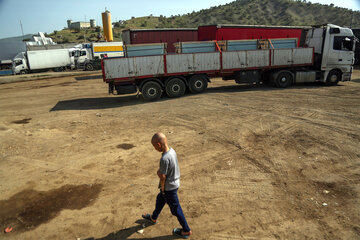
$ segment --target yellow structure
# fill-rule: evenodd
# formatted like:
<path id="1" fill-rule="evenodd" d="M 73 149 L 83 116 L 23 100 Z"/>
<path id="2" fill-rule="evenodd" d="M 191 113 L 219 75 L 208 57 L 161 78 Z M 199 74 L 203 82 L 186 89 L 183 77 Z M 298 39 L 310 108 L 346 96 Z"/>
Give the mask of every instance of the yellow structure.
<path id="1" fill-rule="evenodd" d="M 123 46 L 94 46 L 94 52 L 96 53 L 100 52 L 99 53 L 107 52 L 111 53 L 112 52 L 123 52 Z"/>
<path id="2" fill-rule="evenodd" d="M 108 42 L 112 42 L 113 40 L 113 34 L 112 27 L 111 16 L 110 12 L 106 10 L 106 11 L 102 13 L 103 28 L 104 32 L 105 40 Z"/>

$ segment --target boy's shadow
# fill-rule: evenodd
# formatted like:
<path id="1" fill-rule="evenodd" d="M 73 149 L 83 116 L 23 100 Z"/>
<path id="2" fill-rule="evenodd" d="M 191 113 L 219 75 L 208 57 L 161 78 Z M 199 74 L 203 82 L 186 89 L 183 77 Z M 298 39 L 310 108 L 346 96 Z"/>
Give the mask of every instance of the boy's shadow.
<path id="1" fill-rule="evenodd" d="M 113 232 L 104 237 L 98 238 L 91 237 L 84 240 L 132 240 L 136 240 L 134 239 L 129 237 L 138 231 L 142 229 L 144 229 L 150 226 L 152 226 L 152 224 L 143 219 L 141 219 L 136 221 L 137 225 L 134 226 L 129 228 L 125 228 L 120 230 L 116 232 Z M 151 238 L 135 238 L 138 240 L 166 240 L 177 239 L 181 238 L 173 235 L 165 235 L 167 236 L 163 236 Z"/>

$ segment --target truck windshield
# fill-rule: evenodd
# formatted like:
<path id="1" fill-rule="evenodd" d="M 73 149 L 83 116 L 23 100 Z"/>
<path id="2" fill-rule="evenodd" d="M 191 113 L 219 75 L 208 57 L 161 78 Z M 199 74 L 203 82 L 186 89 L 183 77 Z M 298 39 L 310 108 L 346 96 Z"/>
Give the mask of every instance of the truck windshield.
<path id="1" fill-rule="evenodd" d="M 15 66 L 18 66 L 22 64 L 22 60 L 15 60 L 14 64 L 15 62 Z"/>
<path id="2" fill-rule="evenodd" d="M 80 55 L 79 51 L 77 50 L 75 51 L 74 52 L 73 56 L 75 57 L 79 57 Z"/>
<path id="3" fill-rule="evenodd" d="M 333 49 L 335 50 L 348 51 L 353 51 L 354 39 L 354 37 L 340 36 L 335 36 L 334 39 Z"/>

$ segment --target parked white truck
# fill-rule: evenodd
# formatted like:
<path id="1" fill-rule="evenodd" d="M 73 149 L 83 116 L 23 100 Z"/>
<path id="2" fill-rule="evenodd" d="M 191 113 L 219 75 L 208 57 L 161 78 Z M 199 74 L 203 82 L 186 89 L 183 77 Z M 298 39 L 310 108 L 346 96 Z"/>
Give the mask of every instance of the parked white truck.
<path id="1" fill-rule="evenodd" d="M 124 55 L 123 42 L 96 42 L 92 43 L 83 44 L 83 47 L 77 52 L 75 56 L 77 60 L 77 68 L 83 69 L 89 71 L 101 69 L 101 65 L 100 60 L 105 57 L 123 57 Z"/>
<path id="2" fill-rule="evenodd" d="M 304 46 L 300 47 L 290 47 L 278 48 L 269 40 L 269 47 L 265 47 L 264 40 L 258 40 L 259 46 L 250 50 L 238 50 L 234 51 L 227 49 L 223 51 L 216 42 L 217 50 L 210 52 L 198 52 L 195 45 L 188 48 L 194 52 L 177 54 L 118 58 L 103 58 L 103 81 L 109 84 L 109 92 L 116 90 L 118 94 L 133 93 L 140 91 L 145 100 L 153 101 L 159 99 L 164 91 L 170 97 L 179 97 L 183 95 L 187 88 L 193 93 L 200 93 L 206 90 L 210 77 L 223 77 L 224 80 L 235 79 L 236 83 L 270 82 L 280 88 L 284 88 L 296 83 L 320 81 L 329 85 L 334 85 L 341 81 L 347 81 L 351 80 L 352 67 L 354 60 L 354 36 L 351 30 L 330 24 L 309 28 Z M 240 47 L 251 46 L 250 40 Z M 198 42 L 199 46 L 206 43 Z"/>
<path id="3" fill-rule="evenodd" d="M 68 68 L 72 68 L 74 65 L 74 59 L 68 49 L 56 49 L 54 50 L 45 50 L 29 51 L 20 53 L 14 58 L 13 63 L 13 74 L 24 74 L 28 73 L 33 72 L 43 71 L 51 69 L 55 71 L 62 71 Z"/>

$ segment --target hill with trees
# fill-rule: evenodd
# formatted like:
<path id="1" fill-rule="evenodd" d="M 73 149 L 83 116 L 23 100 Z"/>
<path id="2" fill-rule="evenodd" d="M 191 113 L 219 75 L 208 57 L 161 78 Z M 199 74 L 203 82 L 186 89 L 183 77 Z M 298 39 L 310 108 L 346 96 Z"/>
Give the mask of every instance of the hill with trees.
<path id="1" fill-rule="evenodd" d="M 113 23 L 114 41 L 121 41 L 121 31 L 130 28 L 142 29 L 155 28 L 193 28 L 200 25 L 219 24 L 263 25 L 303 26 L 320 25 L 320 24 L 331 23 L 341 26 L 351 26 L 354 28 L 360 28 L 360 11 L 354 11 L 349 9 L 337 7 L 332 4 L 325 5 L 304 0 L 237 0 L 230 3 L 182 15 L 166 17 L 161 15 L 157 17 L 151 15 L 137 18 L 133 17 L 127 20 L 123 20 Z M 56 31 L 48 36 L 52 37 L 57 43 L 95 41 L 100 28 L 95 29 L 75 30 L 65 29 L 61 31 Z"/>

